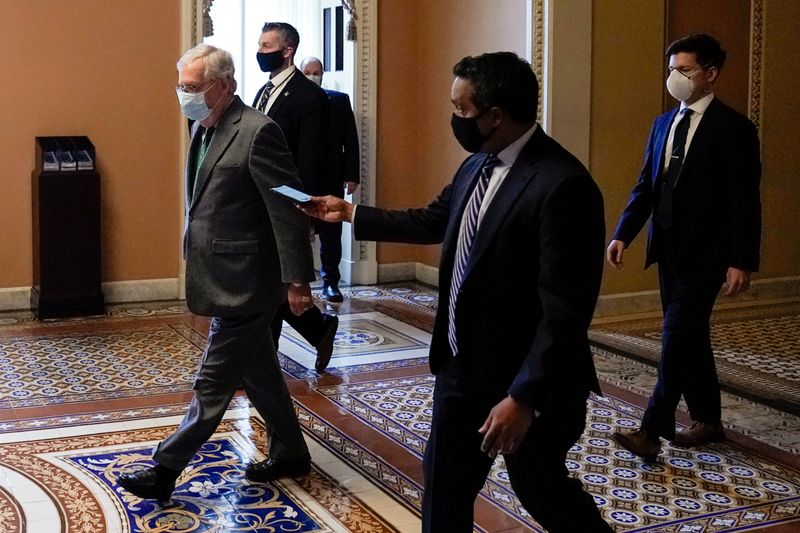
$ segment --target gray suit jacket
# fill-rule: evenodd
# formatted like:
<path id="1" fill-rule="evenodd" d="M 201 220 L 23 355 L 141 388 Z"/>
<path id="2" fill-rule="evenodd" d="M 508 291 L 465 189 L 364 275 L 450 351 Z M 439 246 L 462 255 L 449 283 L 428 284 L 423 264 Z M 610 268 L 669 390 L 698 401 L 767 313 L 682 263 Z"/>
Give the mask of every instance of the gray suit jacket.
<path id="1" fill-rule="evenodd" d="M 278 306 L 285 298 L 285 283 L 313 281 L 314 277 L 308 220 L 290 201 L 272 192 L 270 188 L 282 185 L 302 188 L 283 135 L 276 123 L 235 97 L 218 123 L 207 152 L 197 174 L 194 195 L 188 190 L 190 163 L 196 155 L 201 139 L 199 124 L 195 124 L 186 166 L 186 213 L 184 239 L 184 257 L 186 261 L 186 304 L 193 313 L 207 316 L 230 317 L 259 313 Z"/>

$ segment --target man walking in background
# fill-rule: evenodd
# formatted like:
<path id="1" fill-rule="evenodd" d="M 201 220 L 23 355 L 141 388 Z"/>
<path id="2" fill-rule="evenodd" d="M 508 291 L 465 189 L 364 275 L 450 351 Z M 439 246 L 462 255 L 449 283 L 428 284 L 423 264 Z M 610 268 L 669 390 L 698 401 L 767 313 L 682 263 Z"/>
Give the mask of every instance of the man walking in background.
<path id="1" fill-rule="evenodd" d="M 349 96 L 345 93 L 325 88 L 330 103 L 329 168 L 329 178 L 324 193 L 342 198 L 346 194 L 353 194 L 360 183 L 360 167 L 358 134 Z M 342 302 L 343 298 L 338 286 L 340 279 L 339 264 L 342 257 L 341 235 L 342 231 L 342 222 L 330 223 L 319 221 L 316 224 L 320 239 L 321 273 L 323 280 L 323 296 L 330 302 Z M 306 57 L 301 63 L 301 70 L 306 77 L 321 86 L 324 74 L 322 62 L 317 57 Z"/>
<path id="2" fill-rule="evenodd" d="M 319 86 L 304 76 L 293 64 L 300 38 L 298 32 L 292 25 L 282 22 L 272 22 L 264 24 L 260 38 L 257 59 L 261 70 L 269 73 L 269 80 L 258 92 L 253 103 L 254 107 L 274 120 L 283 132 L 294 162 L 298 169 L 303 191 L 312 194 L 325 194 L 329 168 L 328 159 L 329 105 L 327 95 Z M 315 305 L 299 316 L 295 316 L 285 302 L 278 310 L 272 325 L 274 343 L 278 346 L 284 320 L 317 349 L 316 368 L 319 372 L 326 368 L 332 355 L 334 341 L 339 321 L 335 315 L 323 314 Z"/>
<path id="3" fill-rule="evenodd" d="M 670 439 L 680 446 L 693 447 L 724 440 L 721 412 L 720 390 L 710 338 L 710 317 L 715 300 L 724 283 L 730 296 L 748 289 L 752 272 L 758 271 L 761 227 L 759 189 L 761 169 L 757 131 L 752 122 L 717 99 L 712 91 L 727 56 L 713 36 L 698 34 L 681 37 L 667 48 L 670 73 L 666 82 L 667 90 L 681 105 L 657 118 L 649 135 L 643 168 L 607 250 L 607 261 L 618 269 L 622 269 L 624 252 L 650 217 L 646 267 L 657 262 L 664 320 L 658 379 L 638 431 L 614 433 L 617 441 L 628 450 L 652 462 L 661 450 L 660 437 Z M 687 430 L 675 433 L 675 411 L 683 395 L 693 422 Z"/>

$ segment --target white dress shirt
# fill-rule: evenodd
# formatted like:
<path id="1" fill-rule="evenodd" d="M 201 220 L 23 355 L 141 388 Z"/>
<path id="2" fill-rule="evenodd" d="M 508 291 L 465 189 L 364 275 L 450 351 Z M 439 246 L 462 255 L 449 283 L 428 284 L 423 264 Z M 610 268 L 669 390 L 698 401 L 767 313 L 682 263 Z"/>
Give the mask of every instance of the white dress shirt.
<path id="1" fill-rule="evenodd" d="M 699 124 L 704 114 L 714 97 L 713 92 L 687 106 L 682 101 L 679 111 L 676 115 L 671 125 L 666 144 L 664 156 L 664 172 L 666 172 L 671 159 L 673 141 L 675 130 L 679 121 L 683 117 L 682 113 L 687 107 L 694 112 L 690 117 L 690 122 L 685 145 L 684 158 L 688 153 L 691 142 Z"/>
<path id="2" fill-rule="evenodd" d="M 287 69 L 269 79 L 273 82 L 274 87 L 268 98 L 267 105 L 265 106 L 264 113 L 267 114 L 286 84 L 297 71 L 296 67 L 294 65 L 290 65 Z"/>

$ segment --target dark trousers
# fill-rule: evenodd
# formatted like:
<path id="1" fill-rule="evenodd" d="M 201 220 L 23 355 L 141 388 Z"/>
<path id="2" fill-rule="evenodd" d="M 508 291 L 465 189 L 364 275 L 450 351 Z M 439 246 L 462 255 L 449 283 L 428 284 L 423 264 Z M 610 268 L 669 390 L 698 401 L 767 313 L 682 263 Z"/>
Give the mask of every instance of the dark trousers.
<path id="1" fill-rule="evenodd" d="M 334 223 L 315 221 L 315 227 L 320 239 L 320 254 L 321 264 L 320 275 L 326 284 L 338 285 L 340 277 L 339 265 L 342 257 L 342 247 L 341 242 L 342 226 L 342 222 Z"/>
<path id="2" fill-rule="evenodd" d="M 662 347 L 658 370 L 658 379 L 642 421 L 642 428 L 653 434 L 670 439 L 675 435 L 675 411 L 683 395 L 692 419 L 710 424 L 718 424 L 721 419 L 721 402 L 719 385 L 710 338 L 710 319 L 714 303 L 724 280 L 725 272 L 721 269 L 700 274 L 684 272 L 677 267 L 672 236 L 667 232 L 660 247 L 658 266 L 662 308 L 664 316 L 662 332 Z M 690 261 L 702 261 L 702 258 L 691 258 Z"/>
<path id="3" fill-rule="evenodd" d="M 422 533 L 472 533 L 474 518 L 474 502 L 489 472 L 494 460 L 480 450 L 482 436 L 478 431 L 495 403 L 485 397 L 460 391 L 453 367 L 455 363 L 449 362 L 436 378 L 432 431 L 426 447 L 424 461 L 425 488 L 422 512 Z M 613 531 L 602 518 L 591 496 L 584 491 L 580 480 L 570 477 L 564 463 L 568 450 L 580 437 L 585 427 L 586 401 L 573 399 L 569 403 L 554 402 L 536 418 L 517 452 L 504 457 L 513 489 L 527 511 L 549 532 L 588 533 Z"/>
<path id="4" fill-rule="evenodd" d="M 292 313 L 288 301 L 285 301 L 279 308 L 271 324 L 272 336 L 274 345 L 277 349 L 282 330 L 283 321 L 285 321 L 295 329 L 310 345 L 315 346 L 319 343 L 322 337 L 325 324 L 322 313 L 316 305 L 312 305 L 308 310 L 298 316 Z"/>
<path id="5" fill-rule="evenodd" d="M 249 399 L 267 424 L 269 455 L 279 459 L 292 459 L 309 455 L 276 355 L 269 326 L 274 314 L 272 310 L 256 315 L 233 318 L 212 318 L 206 349 L 194 383 L 194 395 L 186 415 L 176 431 L 160 443 L 154 455 L 154 461 L 173 470 L 183 470 L 196 452 L 212 435 L 217 428 L 234 394 L 240 387 L 244 387 Z"/>

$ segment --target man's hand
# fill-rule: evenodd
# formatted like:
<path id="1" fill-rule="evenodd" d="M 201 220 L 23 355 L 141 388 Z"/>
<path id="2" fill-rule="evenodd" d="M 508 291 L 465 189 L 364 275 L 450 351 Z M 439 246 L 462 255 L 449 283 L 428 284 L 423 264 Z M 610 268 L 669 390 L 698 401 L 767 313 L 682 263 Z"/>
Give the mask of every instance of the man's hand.
<path id="1" fill-rule="evenodd" d="M 606 256 L 607 262 L 619 270 L 623 270 L 623 258 L 625 247 L 625 242 L 618 240 L 612 240 L 608 246 Z"/>
<path id="2" fill-rule="evenodd" d="M 500 454 L 510 454 L 516 451 L 526 434 L 534 418 L 534 410 L 530 407 L 518 402 L 509 396 L 493 407 L 479 432 L 485 436 L 480 449 L 493 458 Z"/>
<path id="3" fill-rule="evenodd" d="M 289 285 L 288 292 L 288 300 L 291 311 L 294 315 L 299 316 L 314 305 L 311 294 L 310 285 L 307 283 L 293 283 Z"/>
<path id="4" fill-rule="evenodd" d="M 359 184 L 358 182 L 349 181 L 345 181 L 344 184 L 345 192 L 350 195 L 354 193 L 356 190 Z"/>
<path id="5" fill-rule="evenodd" d="M 350 222 L 352 218 L 353 208 L 353 204 L 331 195 L 320 197 L 312 196 L 310 201 L 302 204 L 298 204 L 298 208 L 303 211 L 306 215 L 320 219 L 326 222 Z"/>
<path id="6" fill-rule="evenodd" d="M 751 272 L 733 267 L 729 267 L 726 276 L 726 284 L 727 288 L 726 293 L 727 296 L 734 296 L 749 289 L 751 277 Z"/>

